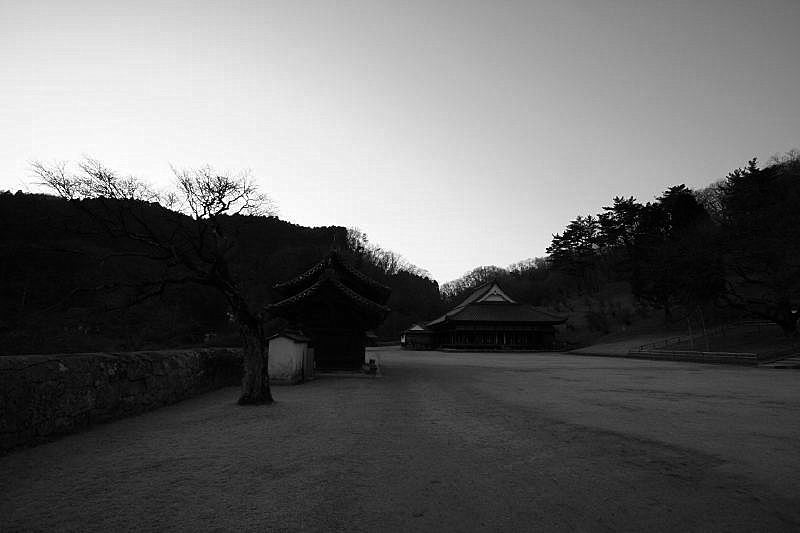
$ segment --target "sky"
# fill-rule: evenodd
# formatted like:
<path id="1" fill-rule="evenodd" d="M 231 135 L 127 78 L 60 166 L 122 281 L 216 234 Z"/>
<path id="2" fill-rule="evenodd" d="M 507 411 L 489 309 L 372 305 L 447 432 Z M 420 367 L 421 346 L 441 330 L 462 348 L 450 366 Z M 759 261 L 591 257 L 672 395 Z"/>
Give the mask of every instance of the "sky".
<path id="1" fill-rule="evenodd" d="M 648 201 L 673 184 L 704 187 L 755 156 L 762 160 L 800 145 L 800 0 L 758 0 L 569 0 L 513 2 L 390 1 L 81 1 L 0 1 L 0 189 L 42 192 L 30 171 L 31 160 L 75 162 L 88 155 L 123 173 L 135 175 L 165 189 L 171 182 L 171 168 L 213 167 L 234 172 L 249 169 L 278 207 L 279 217 L 301 225 L 358 227 L 374 243 L 399 253 L 443 284 L 480 265 L 505 265 L 544 254 L 552 236 L 578 215 L 596 214 L 618 194 Z"/>

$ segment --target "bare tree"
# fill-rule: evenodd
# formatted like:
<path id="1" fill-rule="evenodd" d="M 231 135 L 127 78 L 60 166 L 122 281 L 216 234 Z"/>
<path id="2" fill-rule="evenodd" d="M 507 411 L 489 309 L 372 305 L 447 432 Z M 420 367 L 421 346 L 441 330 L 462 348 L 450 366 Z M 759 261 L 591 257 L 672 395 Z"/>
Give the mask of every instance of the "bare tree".
<path id="1" fill-rule="evenodd" d="M 346 246 L 349 252 L 356 260 L 359 265 L 363 262 L 370 264 L 385 276 L 390 277 L 402 272 L 425 278 L 431 278 L 430 273 L 426 270 L 418 267 L 407 260 L 402 255 L 369 242 L 368 236 L 358 228 L 351 227 L 347 229 Z"/>
<path id="2" fill-rule="evenodd" d="M 111 238 L 127 241 L 130 245 L 125 252 L 114 254 L 140 258 L 159 265 L 158 276 L 128 284 L 134 291 L 133 304 L 161 294 L 171 285 L 196 284 L 213 288 L 224 296 L 239 327 L 243 345 L 244 374 L 239 404 L 272 403 L 268 372 L 268 355 L 264 327 L 263 302 L 252 302 L 250 294 L 241 283 L 232 259 L 236 247 L 238 230 L 249 217 L 268 214 L 272 209 L 269 199 L 259 191 L 249 172 L 235 174 L 219 172 L 208 166 L 190 170 L 173 169 L 175 184 L 171 191 L 160 193 L 140 179 L 130 176 L 122 176 L 92 158 L 84 158 L 76 173 L 69 172 L 65 164 L 32 163 L 32 170 L 41 183 L 54 191 L 88 216 L 99 230 Z"/>

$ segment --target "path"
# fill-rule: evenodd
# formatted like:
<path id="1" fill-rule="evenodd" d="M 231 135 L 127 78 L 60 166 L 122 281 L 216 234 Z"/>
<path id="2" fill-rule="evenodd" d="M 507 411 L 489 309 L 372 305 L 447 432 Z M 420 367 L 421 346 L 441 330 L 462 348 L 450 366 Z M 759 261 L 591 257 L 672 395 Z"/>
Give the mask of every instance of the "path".
<path id="1" fill-rule="evenodd" d="M 329 378 L 294 387 L 276 387 L 277 404 L 269 407 L 237 407 L 235 389 L 225 389 L 147 414 L 96 427 L 88 431 L 0 458 L 0 531 L 35 530 L 180 530 L 184 531 L 325 530 L 353 531 L 528 530 L 779 531 L 800 529 L 800 373 L 793 371 L 548 354 L 447 354 L 382 350 L 383 379 Z"/>

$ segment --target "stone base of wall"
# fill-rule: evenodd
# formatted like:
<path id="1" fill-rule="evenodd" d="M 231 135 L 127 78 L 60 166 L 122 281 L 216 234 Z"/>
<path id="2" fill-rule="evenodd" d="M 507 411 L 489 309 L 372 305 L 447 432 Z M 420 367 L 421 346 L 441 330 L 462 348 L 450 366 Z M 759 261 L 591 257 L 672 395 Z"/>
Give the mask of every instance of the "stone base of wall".
<path id="1" fill-rule="evenodd" d="M 204 392 L 241 383 L 242 357 L 239 349 L 208 349 L 136 352 L 12 356 L 0 357 L 0 453 L 19 447 L 49 440 L 59 435 L 73 432 L 90 424 L 112 420 L 139 413 L 179 401 Z"/>

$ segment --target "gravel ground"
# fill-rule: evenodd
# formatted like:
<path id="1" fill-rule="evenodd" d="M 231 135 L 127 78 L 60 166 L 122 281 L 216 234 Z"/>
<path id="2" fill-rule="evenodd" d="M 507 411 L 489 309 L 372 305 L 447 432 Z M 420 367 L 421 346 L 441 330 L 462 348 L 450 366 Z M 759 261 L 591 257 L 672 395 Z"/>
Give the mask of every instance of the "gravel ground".
<path id="1" fill-rule="evenodd" d="M 0 531 L 57 530 L 105 531 L 124 530 L 238 531 L 288 530 L 391 531 L 405 530 L 566 531 L 800 531 L 800 371 L 548 354 L 469 354 L 380 350 L 372 353 L 382 361 L 383 378 L 324 378 L 300 386 L 275 388 L 276 405 L 263 407 L 236 407 L 237 389 L 224 389 L 150 413 L 112 423 L 0 458 Z"/>

